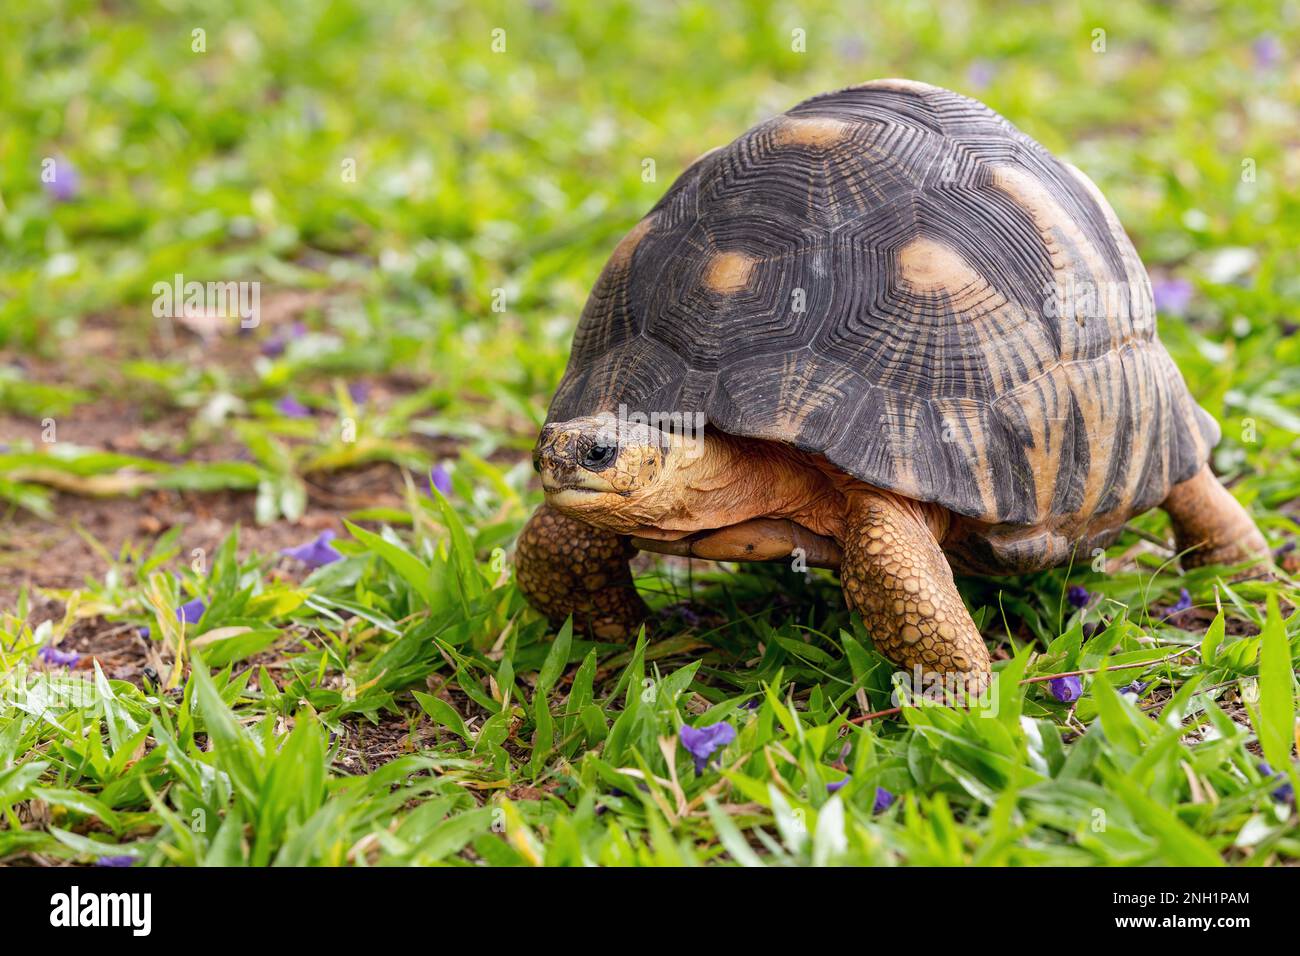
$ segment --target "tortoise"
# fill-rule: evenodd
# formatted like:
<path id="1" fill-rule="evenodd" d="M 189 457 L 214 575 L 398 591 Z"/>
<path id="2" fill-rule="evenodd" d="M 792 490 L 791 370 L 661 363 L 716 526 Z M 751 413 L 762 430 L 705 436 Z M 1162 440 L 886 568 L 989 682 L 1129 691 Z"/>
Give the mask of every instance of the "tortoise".
<path id="1" fill-rule="evenodd" d="M 988 683 L 990 653 L 954 585 L 953 571 L 1001 576 L 1041 570 L 1108 546 L 1131 516 L 1159 506 L 1168 512 L 1184 567 L 1266 557 L 1266 540 L 1206 463 L 1221 434 L 1215 420 L 1197 405 L 1156 333 L 1154 300 L 1144 267 L 1110 206 L 1092 181 L 977 101 L 938 87 L 890 78 L 816 96 L 697 159 L 613 251 L 580 317 L 568 363 L 533 454 L 546 497 L 523 529 L 516 548 L 517 584 L 530 603 L 557 623 L 568 616 L 601 638 L 625 637 L 648 615 L 628 567 L 638 549 L 728 561 L 802 558 L 810 565 L 838 568 L 847 605 L 860 613 L 879 651 L 898 665 L 980 688 Z"/>

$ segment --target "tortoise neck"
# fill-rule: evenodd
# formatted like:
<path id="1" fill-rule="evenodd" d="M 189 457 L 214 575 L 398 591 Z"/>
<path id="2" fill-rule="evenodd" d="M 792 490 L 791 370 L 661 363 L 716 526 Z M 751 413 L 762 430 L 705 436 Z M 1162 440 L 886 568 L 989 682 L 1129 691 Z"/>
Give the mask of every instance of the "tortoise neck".
<path id="1" fill-rule="evenodd" d="M 758 517 L 788 518 L 819 534 L 837 536 L 842 527 L 845 499 L 830 476 L 798 451 L 776 443 L 736 437 L 713 431 L 705 433 L 702 452 L 684 459 L 680 467 L 683 492 L 692 514 L 700 519 L 700 528 L 730 526 Z"/>
<path id="2" fill-rule="evenodd" d="M 702 443 L 677 448 L 680 459 L 676 466 L 677 496 L 681 504 L 672 522 L 660 526 L 675 533 L 664 537 L 680 537 L 680 533 L 735 526 L 755 518 L 788 519 L 816 534 L 842 541 L 848 522 L 867 499 L 885 497 L 916 518 L 941 544 L 950 530 L 951 514 L 940 506 L 913 500 L 863 483 L 815 457 L 780 443 L 731 436 L 715 430 L 704 432 Z"/>

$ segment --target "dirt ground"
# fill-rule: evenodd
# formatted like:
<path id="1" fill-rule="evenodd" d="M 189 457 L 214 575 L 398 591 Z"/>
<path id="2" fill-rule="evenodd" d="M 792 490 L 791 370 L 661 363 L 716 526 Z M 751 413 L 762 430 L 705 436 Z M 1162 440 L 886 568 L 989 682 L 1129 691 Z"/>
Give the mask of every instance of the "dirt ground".
<path id="1" fill-rule="evenodd" d="M 106 557 L 119 555 L 125 543 L 134 542 L 147 551 L 154 541 L 175 526 L 182 528 L 178 542 L 183 556 L 198 547 L 211 554 L 237 523 L 240 527 L 240 553 L 271 553 L 303 542 L 329 528 L 343 535 L 342 514 L 363 506 L 401 506 L 402 479 L 398 468 L 382 463 L 351 471 L 315 477 L 309 485 L 309 506 L 300 521 L 257 525 L 254 516 L 254 497 L 251 493 L 150 491 L 133 498 L 90 498 L 58 492 L 54 500 L 55 518 L 53 522 L 20 510 L 9 517 L 0 533 L 0 607 L 13 608 L 23 587 L 30 589 L 34 623 L 62 612 L 42 613 L 42 603 L 51 607 L 60 603 L 39 597 L 34 590 L 80 587 L 88 578 L 100 579 L 110 565 Z"/>
<path id="2" fill-rule="evenodd" d="M 343 534 L 342 515 L 363 507 L 402 505 L 403 478 L 399 468 L 384 462 L 345 471 L 307 476 L 307 509 L 298 521 L 257 525 L 252 492 L 147 490 L 132 496 L 94 496 L 58 490 L 53 496 L 53 520 L 20 509 L 0 510 L 0 610 L 13 610 L 26 588 L 32 625 L 64 615 L 63 602 L 44 591 L 74 588 L 101 578 L 129 543 L 146 553 L 160 536 L 177 526 L 182 557 L 199 547 L 210 555 L 237 523 L 240 529 L 240 554 L 270 554 L 308 540 L 327 528 Z M 102 396 L 128 392 L 120 369 L 133 357 L 222 367 L 232 376 L 248 368 L 267 337 L 324 304 L 324 293 L 289 291 L 267 297 L 257 335 L 206 335 L 205 330 L 176 325 L 134 339 L 122 335 L 127 324 L 108 317 L 87 320 L 81 333 L 50 357 L 0 353 L 0 363 L 16 366 L 27 380 Z M 189 428 L 195 412 L 154 401 L 98 398 L 55 418 L 56 441 L 170 462 L 236 460 L 247 454 L 236 438 L 215 431 L 192 443 Z M 96 619 L 79 621 L 68 638 L 73 648 L 91 651 L 104 662 L 120 659 L 125 680 L 143 665 L 140 650 L 119 632 L 122 626 Z M 42 442 L 45 416 L 0 412 L 0 446 L 15 441 Z M 374 399 L 384 401 L 415 386 L 394 376 L 391 381 L 367 381 Z"/>

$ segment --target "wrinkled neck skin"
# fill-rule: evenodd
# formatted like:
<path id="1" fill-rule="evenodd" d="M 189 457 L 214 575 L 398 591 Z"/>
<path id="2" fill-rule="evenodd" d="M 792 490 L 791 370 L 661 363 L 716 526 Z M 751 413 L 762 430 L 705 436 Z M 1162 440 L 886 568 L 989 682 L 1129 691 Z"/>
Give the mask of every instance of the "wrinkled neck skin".
<path id="1" fill-rule="evenodd" d="M 676 540 L 696 532 L 732 526 L 757 517 L 787 518 L 818 534 L 842 540 L 853 511 L 872 496 L 884 496 L 908 510 L 941 541 L 949 529 L 949 512 L 936 506 L 923 504 L 872 488 L 839 472 L 819 459 L 778 443 L 736 438 L 714 431 L 704 433 L 702 453 L 674 436 L 674 447 L 660 485 L 642 500 L 600 520 L 600 524 L 616 532 L 661 540 Z"/>

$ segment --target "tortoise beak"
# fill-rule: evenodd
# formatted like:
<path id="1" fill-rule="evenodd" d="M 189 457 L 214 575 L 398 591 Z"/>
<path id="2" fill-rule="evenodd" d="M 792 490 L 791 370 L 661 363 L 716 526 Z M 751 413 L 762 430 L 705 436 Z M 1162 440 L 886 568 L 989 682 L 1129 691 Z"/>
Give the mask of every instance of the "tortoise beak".
<path id="1" fill-rule="evenodd" d="M 580 429 L 569 429 L 561 425 L 551 424 L 543 428 L 533 454 L 534 469 L 538 472 L 548 499 L 553 504 L 563 504 L 583 498 L 593 493 L 608 493 L 617 490 L 597 473 L 613 461 L 594 469 L 583 461 L 595 442 Z"/>

